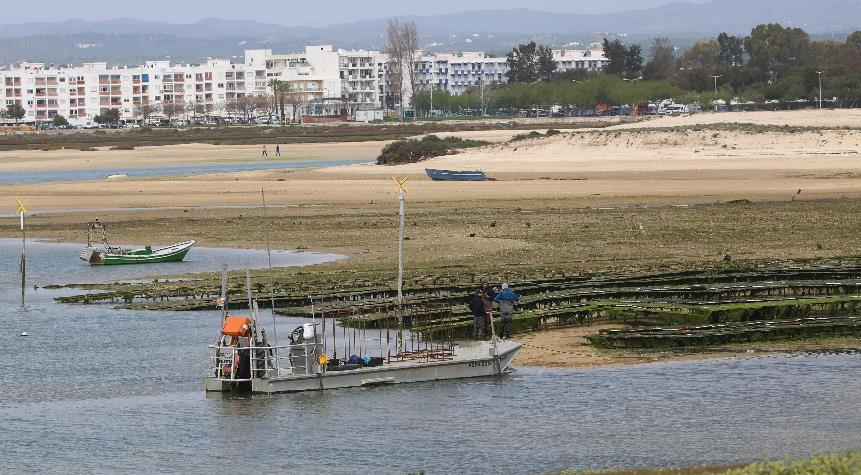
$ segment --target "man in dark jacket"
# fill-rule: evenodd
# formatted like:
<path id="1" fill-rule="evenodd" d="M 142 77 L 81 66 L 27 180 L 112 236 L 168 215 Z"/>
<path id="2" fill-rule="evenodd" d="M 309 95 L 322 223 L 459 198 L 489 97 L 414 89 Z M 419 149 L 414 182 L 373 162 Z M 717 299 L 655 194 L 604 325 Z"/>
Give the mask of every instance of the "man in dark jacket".
<path id="1" fill-rule="evenodd" d="M 502 283 L 502 291 L 495 295 L 494 302 L 498 304 L 501 316 L 502 325 L 501 336 L 503 338 L 511 338 L 512 326 L 513 319 L 514 303 L 518 301 L 519 297 L 514 291 L 510 289 L 507 283 Z"/>
<path id="2" fill-rule="evenodd" d="M 477 340 L 481 340 L 484 335 L 484 322 L 486 317 L 485 310 L 485 305 L 483 295 L 480 291 L 475 293 L 470 301 L 469 307 L 474 317 L 474 338 Z"/>
<path id="3" fill-rule="evenodd" d="M 491 286 L 486 278 L 482 280 L 482 286 L 479 291 L 483 297 L 485 313 L 484 328 L 484 338 L 487 339 L 490 337 L 492 321 L 493 302 L 497 294 Z"/>

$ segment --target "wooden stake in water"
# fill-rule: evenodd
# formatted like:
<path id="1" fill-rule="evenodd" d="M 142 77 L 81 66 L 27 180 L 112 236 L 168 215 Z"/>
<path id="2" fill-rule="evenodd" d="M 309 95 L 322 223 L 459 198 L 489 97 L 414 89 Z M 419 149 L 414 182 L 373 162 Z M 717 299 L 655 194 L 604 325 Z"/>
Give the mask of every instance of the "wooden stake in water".
<path id="1" fill-rule="evenodd" d="M 26 236 L 25 215 L 27 211 L 26 205 L 29 200 L 24 200 L 16 199 L 18 206 L 17 212 L 20 217 L 20 227 L 22 234 L 22 248 L 19 268 L 21 276 L 21 303 L 22 307 L 25 306 L 26 269 Z"/>
<path id="2" fill-rule="evenodd" d="M 405 184 L 409 178 L 400 179 L 392 177 L 397 184 L 397 192 L 399 195 L 399 231 L 398 254 L 398 278 L 397 282 L 398 320 L 398 331 L 397 346 L 398 354 L 403 353 L 403 309 L 404 303 L 403 288 L 404 266 L 404 258 L 403 251 L 405 235 L 405 211 L 406 193 Z"/>

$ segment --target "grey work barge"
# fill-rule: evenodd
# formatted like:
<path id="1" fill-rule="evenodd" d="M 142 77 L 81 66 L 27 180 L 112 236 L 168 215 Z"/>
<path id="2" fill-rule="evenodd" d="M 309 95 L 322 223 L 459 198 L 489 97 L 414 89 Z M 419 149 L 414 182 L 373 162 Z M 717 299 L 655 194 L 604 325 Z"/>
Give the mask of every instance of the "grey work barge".
<path id="1" fill-rule="evenodd" d="M 210 347 L 213 351 L 210 375 L 205 378 L 206 392 L 223 392 L 241 390 L 265 394 L 312 391 L 430 381 L 493 376 L 503 374 L 522 345 L 512 341 L 498 340 L 454 344 L 451 351 L 436 351 L 419 352 L 389 358 L 379 366 L 336 369 L 330 369 L 320 363 L 321 345 L 319 337 L 312 335 L 310 341 L 283 347 L 227 347 L 216 345 Z M 242 376 L 235 369 L 242 365 L 235 363 L 246 355 L 250 366 L 248 374 Z M 281 357 L 286 352 L 291 356 Z"/>

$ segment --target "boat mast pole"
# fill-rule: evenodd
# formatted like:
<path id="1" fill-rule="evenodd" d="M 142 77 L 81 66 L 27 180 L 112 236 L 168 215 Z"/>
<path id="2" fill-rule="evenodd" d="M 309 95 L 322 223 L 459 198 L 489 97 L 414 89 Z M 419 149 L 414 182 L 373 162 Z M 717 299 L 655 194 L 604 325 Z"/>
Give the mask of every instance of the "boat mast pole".
<path id="1" fill-rule="evenodd" d="M 399 230 L 398 253 L 398 278 L 397 282 L 398 320 L 398 329 L 397 348 L 398 354 L 403 353 L 403 332 L 404 328 L 403 313 L 404 300 L 403 291 L 404 261 L 403 251 L 405 234 L 405 212 L 406 192 L 405 188 L 406 178 L 402 179 L 394 178 L 398 185 L 399 203 Z"/>
<path id="2" fill-rule="evenodd" d="M 221 293 L 222 315 L 222 322 L 226 320 L 228 311 L 227 292 L 227 266 L 226 261 L 223 265 L 221 283 Z"/>
<path id="3" fill-rule="evenodd" d="M 326 322 L 325 311 L 323 308 L 323 301 L 321 297 L 320 307 L 321 305 L 321 324 L 322 328 L 321 337 L 323 344 L 322 350 L 324 355 L 328 355 L 328 350 L 327 346 L 328 346 L 326 338 Z"/>
<path id="4" fill-rule="evenodd" d="M 252 319 L 257 320 L 253 313 L 253 301 L 251 285 L 251 281 L 250 268 L 246 267 L 246 282 L 247 296 L 249 312 L 252 312 Z M 247 266 L 251 264 L 248 262 Z M 256 320 L 255 323 L 255 328 L 256 326 Z"/>
<path id="5" fill-rule="evenodd" d="M 264 189 L 261 187 L 261 192 L 263 208 L 263 212 L 264 226 L 266 234 L 268 265 L 268 274 L 270 298 L 271 315 L 273 322 L 273 341 L 272 346 L 277 346 L 277 328 L 275 316 L 275 310 L 274 287 L 272 272 L 271 245 L 271 236 L 268 221 L 267 209 Z"/>

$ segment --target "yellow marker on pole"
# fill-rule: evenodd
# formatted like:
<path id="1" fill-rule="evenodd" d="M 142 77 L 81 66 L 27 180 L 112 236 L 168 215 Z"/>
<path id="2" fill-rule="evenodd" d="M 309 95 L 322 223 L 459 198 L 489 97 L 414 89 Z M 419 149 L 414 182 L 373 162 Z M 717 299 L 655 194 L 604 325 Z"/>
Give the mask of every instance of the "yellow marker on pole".
<path id="1" fill-rule="evenodd" d="M 16 199 L 18 206 L 17 212 L 20 216 L 20 222 L 21 230 L 24 231 L 24 215 L 28 212 L 26 206 L 29 200 L 29 199 L 22 200 Z"/>
<path id="2" fill-rule="evenodd" d="M 396 184 L 397 185 L 395 193 L 407 193 L 405 186 L 405 185 L 409 178 L 402 178 L 392 177 Z"/>

